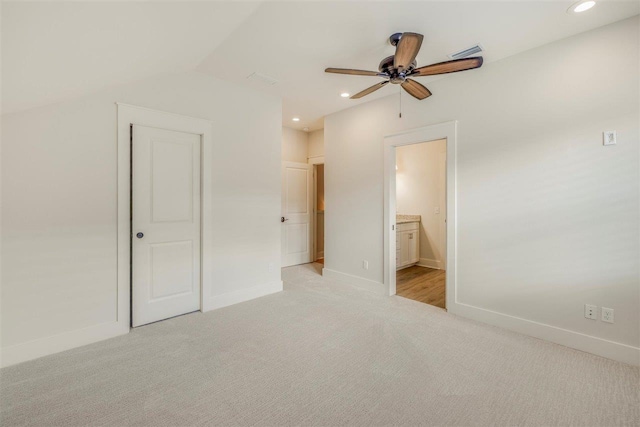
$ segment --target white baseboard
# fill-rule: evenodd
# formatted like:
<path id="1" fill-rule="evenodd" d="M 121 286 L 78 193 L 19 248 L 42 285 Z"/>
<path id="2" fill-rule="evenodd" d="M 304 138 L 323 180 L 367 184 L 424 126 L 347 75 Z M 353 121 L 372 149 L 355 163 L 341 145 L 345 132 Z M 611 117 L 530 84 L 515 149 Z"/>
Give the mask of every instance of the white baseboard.
<path id="1" fill-rule="evenodd" d="M 279 292 L 283 290 L 283 281 L 278 281 L 248 288 L 210 297 L 207 304 L 203 307 L 203 311 L 208 311 L 232 305 L 254 299 L 260 297 Z"/>
<path id="2" fill-rule="evenodd" d="M 466 304 L 456 302 L 451 307 L 451 303 L 447 308 L 450 313 L 482 322 L 527 335 L 586 352 L 636 366 L 640 365 L 640 348 L 595 337 L 553 326 L 509 315 L 488 310 Z"/>
<path id="3" fill-rule="evenodd" d="M 4 367 L 79 347 L 128 333 L 130 329 L 129 326 L 116 322 L 109 322 L 40 339 L 2 348 L 0 355 L 0 366 Z M 203 311 L 207 311 L 231 305 L 263 296 L 284 290 L 282 281 L 275 282 L 211 297 Z"/>
<path id="4" fill-rule="evenodd" d="M 379 294 L 386 295 L 389 293 L 387 287 L 382 283 L 372 280 L 325 268 L 323 268 L 323 277 L 336 280 L 347 283 L 366 290 L 372 291 Z"/>
<path id="5" fill-rule="evenodd" d="M 420 258 L 418 263 L 417 265 L 421 267 L 426 267 L 434 269 L 442 269 L 442 261 L 433 259 L 421 258 Z"/>
<path id="6" fill-rule="evenodd" d="M 127 334 L 130 330 L 129 325 L 124 325 L 118 322 L 110 322 L 68 332 L 2 348 L 1 357 L 1 366 L 4 367 L 79 347 L 121 335 Z"/>

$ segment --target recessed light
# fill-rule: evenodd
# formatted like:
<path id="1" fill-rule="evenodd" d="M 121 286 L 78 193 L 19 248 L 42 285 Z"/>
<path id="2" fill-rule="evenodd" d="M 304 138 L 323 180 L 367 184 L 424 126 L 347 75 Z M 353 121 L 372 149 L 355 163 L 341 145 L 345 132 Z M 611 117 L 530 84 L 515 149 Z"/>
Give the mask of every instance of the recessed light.
<path id="1" fill-rule="evenodd" d="M 300 118 L 296 117 L 295 116 L 292 120 L 295 122 L 301 121 L 300 120 Z"/>
<path id="2" fill-rule="evenodd" d="M 342 92 L 340 96 L 344 98 L 348 98 L 350 95 L 350 94 L 346 92 Z"/>
<path id="3" fill-rule="evenodd" d="M 578 13 L 583 12 L 592 8 L 597 3 L 593 0 L 581 0 L 569 7 L 569 8 L 566 13 Z"/>

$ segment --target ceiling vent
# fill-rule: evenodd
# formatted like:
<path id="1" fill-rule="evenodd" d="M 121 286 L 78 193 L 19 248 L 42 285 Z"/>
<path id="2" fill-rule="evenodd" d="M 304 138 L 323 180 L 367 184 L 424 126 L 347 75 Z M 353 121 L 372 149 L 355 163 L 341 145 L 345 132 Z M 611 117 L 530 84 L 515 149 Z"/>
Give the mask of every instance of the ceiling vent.
<path id="1" fill-rule="evenodd" d="M 479 53 L 484 51 L 483 47 L 479 44 L 477 44 L 473 46 L 468 48 L 448 55 L 449 58 L 454 59 L 460 59 L 479 54 Z"/>
<path id="2" fill-rule="evenodd" d="M 259 81 L 259 82 L 272 86 L 279 82 L 276 79 L 257 72 L 253 73 L 247 77 L 247 79 L 252 80 Z"/>

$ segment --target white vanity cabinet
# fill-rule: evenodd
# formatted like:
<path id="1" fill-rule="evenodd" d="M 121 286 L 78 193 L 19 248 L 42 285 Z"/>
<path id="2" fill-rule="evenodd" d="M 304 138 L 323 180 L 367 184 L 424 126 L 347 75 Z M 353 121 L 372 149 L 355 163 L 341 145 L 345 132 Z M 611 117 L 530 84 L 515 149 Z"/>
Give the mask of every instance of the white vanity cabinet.
<path id="1" fill-rule="evenodd" d="M 405 222 L 396 225 L 396 269 L 402 269 L 418 263 L 419 261 L 419 222 Z"/>

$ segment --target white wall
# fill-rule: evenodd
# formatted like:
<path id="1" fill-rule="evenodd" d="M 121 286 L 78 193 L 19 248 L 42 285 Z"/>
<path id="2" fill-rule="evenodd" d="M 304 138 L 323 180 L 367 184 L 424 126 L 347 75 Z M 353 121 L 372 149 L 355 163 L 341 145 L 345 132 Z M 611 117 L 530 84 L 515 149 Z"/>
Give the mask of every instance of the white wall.
<path id="1" fill-rule="evenodd" d="M 324 157 L 324 129 L 320 129 L 309 133 L 308 136 L 308 157 L 311 158 Z"/>
<path id="2" fill-rule="evenodd" d="M 282 127 L 282 160 L 303 163 L 307 163 L 310 159 L 324 156 L 324 133 L 323 129 L 318 130 L 311 132 L 306 132 L 286 127 Z"/>
<path id="3" fill-rule="evenodd" d="M 446 208 L 446 139 L 403 146 L 396 148 L 396 164 L 398 168 L 396 172 L 396 205 L 398 214 L 421 215 L 420 230 L 420 266 L 440 269 L 444 268 L 444 262 L 446 232 L 445 228 Z"/>
<path id="4" fill-rule="evenodd" d="M 469 307 L 467 315 L 623 360 L 638 362 L 640 339 L 639 237 L 639 45 L 638 16 L 489 64 L 478 70 L 461 73 L 427 84 L 434 96 L 420 102 L 405 96 L 403 118 L 397 118 L 397 95 L 376 100 L 325 117 L 326 200 L 325 268 L 378 283 L 383 281 L 383 136 L 450 120 L 458 120 L 457 157 L 458 238 L 457 247 L 457 301 Z M 583 318 L 583 310 L 585 302 L 615 309 L 615 325 Z M 602 131 L 617 130 L 618 145 L 603 147 Z M 362 260 L 369 260 L 369 270 L 362 269 Z"/>
<path id="5" fill-rule="evenodd" d="M 308 133 L 306 132 L 284 127 L 282 127 L 282 161 L 289 161 L 301 163 L 307 163 L 308 153 Z"/>
<path id="6" fill-rule="evenodd" d="M 23 346 L 69 336 L 84 329 L 114 321 L 116 313 L 116 219 L 117 182 L 116 101 L 212 120 L 215 157 L 213 167 L 213 213 L 214 257 L 203 262 L 211 263 L 214 276 L 214 295 L 247 299 L 264 289 L 271 289 L 280 282 L 280 270 L 268 266 L 280 264 L 280 225 L 276 220 L 280 214 L 281 100 L 195 72 L 164 76 L 110 89 L 72 101 L 2 116 L 2 258 L 2 353 L 11 352 L 13 360 Z"/>

